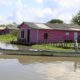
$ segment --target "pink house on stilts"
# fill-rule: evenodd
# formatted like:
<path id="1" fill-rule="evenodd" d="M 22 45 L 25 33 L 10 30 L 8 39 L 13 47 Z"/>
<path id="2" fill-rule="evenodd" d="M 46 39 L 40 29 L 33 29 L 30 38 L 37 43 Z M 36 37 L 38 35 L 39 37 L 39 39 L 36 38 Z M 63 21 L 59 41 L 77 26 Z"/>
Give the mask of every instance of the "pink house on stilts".
<path id="1" fill-rule="evenodd" d="M 75 41 L 73 40 L 79 39 L 80 35 L 80 26 L 76 24 L 61 24 L 55 23 L 57 24 L 47 23 L 36 23 L 28 22 L 24 22 L 20 25 L 19 26 L 19 30 L 18 41 L 24 43 L 28 44 L 37 43 L 49 43 L 58 42 L 62 42 L 66 40 L 71 41 Z"/>

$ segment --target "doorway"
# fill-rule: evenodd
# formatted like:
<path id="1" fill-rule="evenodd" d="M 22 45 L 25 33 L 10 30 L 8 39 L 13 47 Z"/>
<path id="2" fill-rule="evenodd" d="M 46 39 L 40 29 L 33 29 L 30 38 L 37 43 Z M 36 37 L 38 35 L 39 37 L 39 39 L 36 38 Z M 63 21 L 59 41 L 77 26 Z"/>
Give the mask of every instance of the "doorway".
<path id="1" fill-rule="evenodd" d="M 28 28 L 27 33 L 27 41 L 29 44 L 30 40 L 30 30 Z"/>

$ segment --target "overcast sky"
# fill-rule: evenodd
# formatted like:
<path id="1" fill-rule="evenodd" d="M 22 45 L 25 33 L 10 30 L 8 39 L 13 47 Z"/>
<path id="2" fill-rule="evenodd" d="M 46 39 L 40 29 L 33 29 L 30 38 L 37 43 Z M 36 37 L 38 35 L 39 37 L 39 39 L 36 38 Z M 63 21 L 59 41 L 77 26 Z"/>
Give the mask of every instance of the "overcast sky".
<path id="1" fill-rule="evenodd" d="M 55 18 L 63 20 L 65 23 L 70 23 L 72 16 L 74 15 L 79 11 L 80 7 L 80 0 L 0 0 L 0 24 L 7 23 L 11 23 L 13 22 L 20 23 L 24 21 L 29 22 L 46 22 L 50 20 L 51 19 L 55 19 Z"/>

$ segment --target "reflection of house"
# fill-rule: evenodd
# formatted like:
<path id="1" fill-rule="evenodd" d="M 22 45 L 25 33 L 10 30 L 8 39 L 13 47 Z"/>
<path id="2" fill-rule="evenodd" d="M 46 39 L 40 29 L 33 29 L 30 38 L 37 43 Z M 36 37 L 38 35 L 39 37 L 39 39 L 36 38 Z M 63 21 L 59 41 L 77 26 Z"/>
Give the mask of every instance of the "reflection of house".
<path id="1" fill-rule="evenodd" d="M 48 43 L 53 42 L 60 42 L 66 40 L 70 40 L 74 41 L 74 39 L 75 39 L 79 38 L 77 37 L 80 36 L 80 26 L 79 26 L 75 24 L 58 24 L 46 23 L 48 24 L 40 23 L 34 23 L 28 22 L 24 22 L 18 27 L 20 28 L 19 33 L 18 40 L 26 43 L 43 43 L 50 42 Z"/>
<path id="2" fill-rule="evenodd" d="M 6 27 L 0 27 L 0 35 L 7 34 L 9 33 L 9 29 Z"/>

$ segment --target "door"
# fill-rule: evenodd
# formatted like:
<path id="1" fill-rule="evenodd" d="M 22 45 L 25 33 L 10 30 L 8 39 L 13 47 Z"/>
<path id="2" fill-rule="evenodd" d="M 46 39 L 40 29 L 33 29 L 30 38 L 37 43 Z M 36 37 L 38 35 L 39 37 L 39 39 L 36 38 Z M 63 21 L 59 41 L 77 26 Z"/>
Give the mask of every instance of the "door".
<path id="1" fill-rule="evenodd" d="M 76 32 L 74 32 L 74 40 L 77 40 L 78 38 L 78 33 Z"/>
<path id="2" fill-rule="evenodd" d="M 27 33 L 27 41 L 29 44 L 30 40 L 30 30 L 28 28 Z"/>

